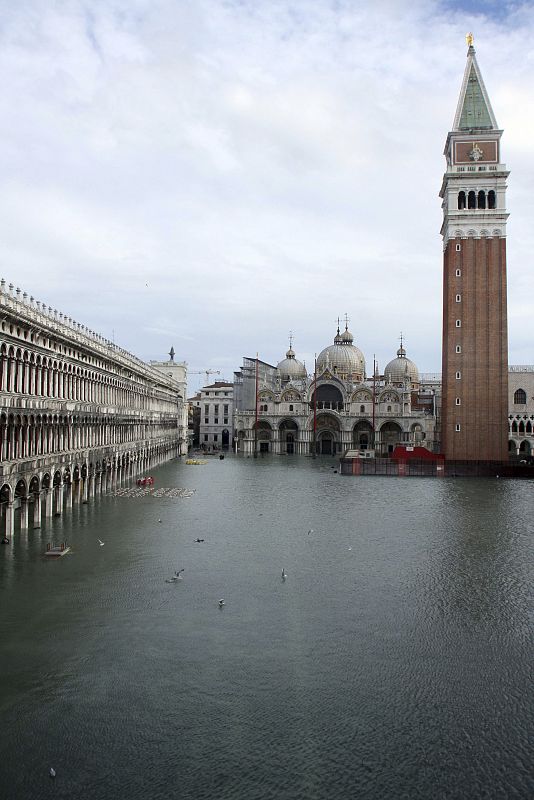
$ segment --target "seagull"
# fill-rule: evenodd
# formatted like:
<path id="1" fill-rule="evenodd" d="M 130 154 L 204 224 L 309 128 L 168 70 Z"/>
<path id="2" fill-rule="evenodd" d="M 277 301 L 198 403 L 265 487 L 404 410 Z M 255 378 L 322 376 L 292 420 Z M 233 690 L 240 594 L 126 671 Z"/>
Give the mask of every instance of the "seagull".
<path id="1" fill-rule="evenodd" d="M 282 574 L 282 580 L 285 580 L 287 576 L 287 573 L 285 573 L 285 569 L 283 567 Z"/>
<path id="2" fill-rule="evenodd" d="M 224 599 L 220 599 L 218 602 L 219 607 L 222 608 L 225 604 L 225 603 Z"/>
<path id="3" fill-rule="evenodd" d="M 352 547 L 349 547 L 348 550 L 351 551 L 352 549 Z"/>
<path id="4" fill-rule="evenodd" d="M 158 519 L 158 523 L 162 523 L 162 520 L 160 519 Z"/>
<path id="5" fill-rule="evenodd" d="M 99 539 L 98 538 L 98 542 L 100 546 L 104 546 L 105 543 Z"/>
<path id="6" fill-rule="evenodd" d="M 52 766 L 49 771 L 49 774 L 51 778 L 55 778 L 56 776 L 56 772 L 54 768 Z"/>
<path id="7" fill-rule="evenodd" d="M 185 570 L 185 568 L 180 569 L 182 570 L 176 571 L 175 572 L 175 580 L 182 580 L 183 578 L 184 577 L 180 574 L 183 573 Z"/>
<path id="8" fill-rule="evenodd" d="M 198 543 L 204 542 L 206 540 L 198 538 L 195 541 Z"/>
<path id="9" fill-rule="evenodd" d="M 308 535 L 311 535 L 309 534 L 313 533 L 313 529 L 309 529 L 308 531 Z"/>

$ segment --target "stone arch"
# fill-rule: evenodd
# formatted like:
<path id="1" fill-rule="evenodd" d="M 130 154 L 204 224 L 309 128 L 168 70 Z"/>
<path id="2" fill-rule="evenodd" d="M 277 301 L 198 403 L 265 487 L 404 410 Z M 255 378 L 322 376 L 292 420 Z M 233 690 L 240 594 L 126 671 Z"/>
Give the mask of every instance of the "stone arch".
<path id="1" fill-rule="evenodd" d="M 336 385 L 332 383 L 323 383 L 318 386 L 315 392 L 312 393 L 311 402 L 316 408 L 317 410 L 330 409 L 328 410 L 342 411 L 344 407 L 343 399 L 343 395 L 340 388 Z"/>
<path id="2" fill-rule="evenodd" d="M 27 484 L 25 479 L 21 478 L 17 482 L 15 487 L 14 496 L 17 497 L 27 497 Z"/>
<path id="3" fill-rule="evenodd" d="M 336 415 L 329 413 L 320 413 L 316 418 L 316 445 L 318 453 L 322 455 L 334 455 L 340 449 L 341 443 L 341 429 L 339 420 Z"/>
<path id="4" fill-rule="evenodd" d="M 393 452 L 394 448 L 402 439 L 402 429 L 399 423 L 392 421 L 387 421 L 381 426 L 380 431 L 381 450 L 383 454 L 389 454 Z"/>
<path id="5" fill-rule="evenodd" d="M 299 428 L 297 423 L 294 419 L 286 418 L 279 423 L 279 431 L 281 452 L 289 454 L 293 454 L 295 451 L 295 444 L 297 440 Z"/>
<path id="6" fill-rule="evenodd" d="M 425 438 L 425 434 L 423 428 L 421 424 L 416 422 L 417 423 L 412 424 L 411 429 L 412 439 L 416 444 L 422 442 Z"/>
<path id="7" fill-rule="evenodd" d="M 352 435 L 352 444 L 355 449 L 364 450 L 372 449 L 374 444 L 373 428 L 371 422 L 368 420 L 362 420 L 354 425 Z"/>

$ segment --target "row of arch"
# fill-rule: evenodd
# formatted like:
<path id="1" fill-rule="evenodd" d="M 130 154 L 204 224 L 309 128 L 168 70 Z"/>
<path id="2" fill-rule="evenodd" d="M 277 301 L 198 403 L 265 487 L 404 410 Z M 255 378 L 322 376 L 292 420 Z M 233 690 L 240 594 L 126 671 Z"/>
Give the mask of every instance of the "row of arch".
<path id="1" fill-rule="evenodd" d="M 458 194 L 457 206 L 459 210 L 470 209 L 468 210 L 483 209 L 496 209 L 496 194 L 494 190 L 489 190 L 487 193 L 484 189 L 477 192 L 473 190 L 467 192 L 462 190 Z"/>
<path id="2" fill-rule="evenodd" d="M 508 448 L 510 455 L 523 455 L 527 457 L 532 455 L 533 449 L 532 445 L 530 441 L 526 439 L 520 441 L 516 441 L 511 438 L 508 443 Z"/>
<path id="3" fill-rule="evenodd" d="M 532 435 L 534 430 L 534 426 L 530 419 L 526 421 L 522 419 L 518 421 L 514 419 L 509 425 L 509 429 L 510 433 L 514 434 L 525 435 Z"/>
<path id="4" fill-rule="evenodd" d="M 338 387 L 328 383 L 317 386 L 317 402 L 325 402 L 332 401 L 343 404 L 343 393 Z M 308 402 L 313 406 L 315 398 L 315 392 L 311 391 L 308 399 L 295 389 L 291 388 L 283 392 L 280 397 L 280 402 Z M 354 390 L 347 401 L 352 403 L 365 402 L 373 402 L 373 394 L 368 388 Z M 375 396 L 375 402 L 400 402 L 400 397 L 398 393 L 390 387 L 386 387 Z M 268 410 L 265 406 L 265 402 L 270 403 L 276 402 L 276 395 L 270 390 L 262 390 L 259 394 L 260 410 Z"/>
<path id="5" fill-rule="evenodd" d="M 0 347 L 0 391 L 15 394 L 88 402 L 105 405 L 134 408 L 148 408 L 154 396 L 159 400 L 167 401 L 169 409 L 176 406 L 176 396 L 170 388 L 166 389 L 163 385 L 156 387 L 131 375 L 127 378 L 114 375 L 108 372 L 88 369 L 66 361 L 35 353 L 29 350 L 2 343 Z"/>
<path id="6" fill-rule="evenodd" d="M 136 450 L 130 450 L 119 453 L 100 454 L 97 460 L 73 461 L 66 464 L 55 464 L 41 471 L 26 473 L 19 473 L 10 481 L 5 481 L 0 487 L 0 528 L 3 537 L 12 538 L 15 528 L 15 518 L 18 513 L 20 529 L 30 527 L 30 507 L 33 528 L 40 528 L 43 517 L 59 516 L 76 502 L 88 502 L 92 498 L 129 480 L 136 474 L 143 474 L 177 454 L 170 442 L 161 442 Z"/>
<path id="7" fill-rule="evenodd" d="M 26 414 L 8 413 L 2 412 L 0 416 L 0 461 L 5 462 L 16 461 L 83 449 L 96 448 L 136 442 L 149 442 L 155 439 L 166 438 L 175 445 L 179 444 L 180 431 L 177 417 L 164 415 L 163 419 L 150 417 L 130 417 L 98 415 Z"/>
<path id="8" fill-rule="evenodd" d="M 252 453 L 255 446 L 259 452 L 298 453 L 313 452 L 314 442 L 317 452 L 324 454 L 331 454 L 350 447 L 361 450 L 367 450 L 375 446 L 382 454 L 391 453 L 396 444 L 418 444 L 424 441 L 425 435 L 420 424 L 416 422 L 411 425 L 409 430 L 404 430 L 398 421 L 390 420 L 383 422 L 374 432 L 371 420 L 361 420 L 354 424 L 350 431 L 343 431 L 339 419 L 332 414 L 320 413 L 316 418 L 315 436 L 314 432 L 313 418 L 307 420 L 305 425 L 299 425 L 296 420 L 287 418 L 282 420 L 275 427 L 263 419 L 258 421 L 257 430 L 243 427 L 237 430 L 237 451 Z"/>

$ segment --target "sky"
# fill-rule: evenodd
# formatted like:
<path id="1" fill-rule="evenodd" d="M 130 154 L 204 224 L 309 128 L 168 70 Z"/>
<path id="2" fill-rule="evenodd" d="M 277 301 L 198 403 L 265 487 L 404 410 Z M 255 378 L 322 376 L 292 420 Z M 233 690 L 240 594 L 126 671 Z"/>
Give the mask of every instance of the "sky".
<path id="1" fill-rule="evenodd" d="M 0 276 L 145 360 L 165 360 L 171 345 L 190 370 L 189 388 L 205 383 L 204 369 L 229 380 L 246 355 L 275 364 L 285 356 L 290 330 L 297 355 L 312 372 L 314 355 L 333 342 L 338 318 L 348 315 L 350 329 L 371 373 L 374 354 L 381 369 L 395 355 L 402 330 L 408 355 L 424 373 L 441 371 L 442 258 L 440 185 L 445 167 L 443 147 L 454 117 L 465 66 L 465 33 L 473 31 L 478 61 L 503 138 L 503 159 L 511 171 L 507 196 L 509 363 L 534 364 L 534 190 L 534 3 L 408 0 L 194 0 L 18 0 L 0 0 L 0 72 L 2 76 L 0 142 Z"/>

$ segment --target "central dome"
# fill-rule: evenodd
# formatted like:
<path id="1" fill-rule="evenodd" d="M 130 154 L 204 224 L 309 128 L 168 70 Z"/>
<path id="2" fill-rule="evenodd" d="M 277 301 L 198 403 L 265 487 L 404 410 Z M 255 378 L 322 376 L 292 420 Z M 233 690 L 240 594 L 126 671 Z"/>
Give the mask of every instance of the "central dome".
<path id="1" fill-rule="evenodd" d="M 365 360 L 363 354 L 357 347 L 353 345 L 353 337 L 347 328 L 341 336 L 338 329 L 333 345 L 326 347 L 319 355 L 317 359 L 317 375 L 322 374 L 325 370 L 329 370 L 332 374 L 343 379 L 357 382 L 362 381 L 365 377 Z"/>

